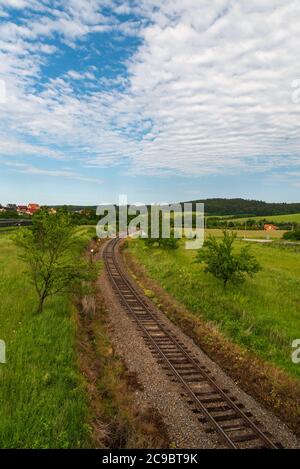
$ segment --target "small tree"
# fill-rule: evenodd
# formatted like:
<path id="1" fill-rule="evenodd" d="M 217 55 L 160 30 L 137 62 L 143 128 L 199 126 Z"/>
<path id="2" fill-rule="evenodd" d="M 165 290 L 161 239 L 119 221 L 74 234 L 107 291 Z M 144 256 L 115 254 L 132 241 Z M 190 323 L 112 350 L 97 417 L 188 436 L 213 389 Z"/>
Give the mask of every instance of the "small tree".
<path id="1" fill-rule="evenodd" d="M 205 272 L 209 272 L 217 278 L 223 281 L 224 288 L 226 288 L 228 282 L 237 283 L 244 281 L 246 273 L 251 277 L 261 269 L 259 264 L 256 259 L 251 253 L 248 246 L 243 246 L 239 253 L 234 253 L 233 248 L 234 242 L 236 238 L 236 234 L 224 231 L 222 240 L 219 242 L 215 237 L 211 236 L 204 242 L 203 248 L 199 249 L 195 262 L 206 262 Z"/>
<path id="2" fill-rule="evenodd" d="M 144 238 L 145 240 L 146 245 L 150 247 L 154 247 L 156 244 L 159 248 L 166 249 L 177 249 L 178 247 L 178 239 L 174 237 L 174 232 L 172 229 L 169 238 L 163 238 L 161 232 L 158 238 L 152 238 L 150 235 L 148 238 Z"/>
<path id="3" fill-rule="evenodd" d="M 76 241 L 74 234 L 74 228 L 71 222 L 68 212 L 62 210 L 57 212 L 57 214 L 51 214 L 45 209 L 38 212 L 33 218 L 32 228 L 24 231 L 19 234 L 16 239 L 16 244 L 22 249 L 22 258 L 28 266 L 28 272 L 32 282 L 38 295 L 38 302 L 37 313 L 42 313 L 45 301 L 48 297 L 66 292 L 75 291 L 82 287 L 82 282 L 91 280 L 96 277 L 96 267 L 82 260 L 75 258 L 74 250 Z"/>

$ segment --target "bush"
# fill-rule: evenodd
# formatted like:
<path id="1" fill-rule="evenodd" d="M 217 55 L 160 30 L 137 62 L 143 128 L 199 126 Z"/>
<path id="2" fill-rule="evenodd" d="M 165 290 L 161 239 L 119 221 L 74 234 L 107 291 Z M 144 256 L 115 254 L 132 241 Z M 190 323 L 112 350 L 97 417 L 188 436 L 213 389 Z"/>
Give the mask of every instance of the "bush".
<path id="1" fill-rule="evenodd" d="M 177 249 L 178 247 L 178 239 L 175 238 L 173 233 L 171 233 L 171 237 L 169 238 L 162 238 L 161 236 L 158 238 L 153 238 L 149 237 L 144 239 L 145 240 L 145 244 L 149 247 L 153 247 L 158 246 L 159 248 L 166 249 Z"/>
<path id="2" fill-rule="evenodd" d="M 285 233 L 284 232 L 283 239 L 287 240 L 300 241 L 300 230 L 293 230 L 295 231 L 290 231 Z"/>
<path id="3" fill-rule="evenodd" d="M 250 246 L 244 246 L 239 253 L 233 253 L 233 245 L 237 235 L 233 233 L 229 233 L 225 231 L 223 233 L 223 239 L 219 242 L 215 237 L 211 236 L 204 242 L 203 248 L 199 249 L 197 255 L 195 262 L 206 262 L 205 272 L 211 273 L 213 275 L 217 278 L 223 281 L 224 288 L 226 288 L 228 282 L 237 283 L 244 281 L 246 273 L 247 275 L 252 276 L 260 270 L 260 266 L 255 257 L 250 252 Z"/>

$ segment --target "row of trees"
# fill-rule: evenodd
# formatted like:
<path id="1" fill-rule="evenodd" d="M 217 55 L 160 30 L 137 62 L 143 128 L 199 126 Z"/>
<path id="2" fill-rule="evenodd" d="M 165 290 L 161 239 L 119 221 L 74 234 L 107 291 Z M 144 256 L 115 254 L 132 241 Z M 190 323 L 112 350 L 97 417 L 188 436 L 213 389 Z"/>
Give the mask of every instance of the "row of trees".
<path id="1" fill-rule="evenodd" d="M 296 222 L 276 221 L 276 222 L 271 219 L 263 218 L 258 220 L 251 218 L 246 218 L 237 221 L 233 219 L 228 218 L 216 217 L 212 217 L 206 219 L 206 227 L 211 229 L 215 228 L 224 229 L 231 229 L 244 230 L 245 228 L 248 230 L 262 230 L 265 224 L 272 224 L 276 225 L 279 229 L 284 230 L 292 230 L 297 229 L 298 225 Z"/>

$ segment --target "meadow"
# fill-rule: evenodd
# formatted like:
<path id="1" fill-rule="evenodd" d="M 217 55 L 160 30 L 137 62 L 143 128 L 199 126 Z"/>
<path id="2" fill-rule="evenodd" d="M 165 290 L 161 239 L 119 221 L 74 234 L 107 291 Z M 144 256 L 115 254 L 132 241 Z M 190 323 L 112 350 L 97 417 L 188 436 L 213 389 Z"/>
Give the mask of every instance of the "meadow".
<path id="1" fill-rule="evenodd" d="M 293 340 L 300 337 L 300 253 L 298 249 L 284 247 L 277 243 L 266 245 L 251 243 L 251 250 L 260 262 L 262 269 L 255 277 L 238 286 L 230 285 L 225 291 L 220 281 L 204 271 L 204 265 L 194 263 L 195 251 L 185 250 L 182 240 L 178 250 L 165 250 L 147 247 L 142 240 L 135 240 L 128 243 L 129 252 L 145 266 L 149 276 L 160 283 L 166 291 L 182 304 L 194 315 L 214 324 L 223 334 L 246 349 L 254 352 L 267 361 L 277 365 L 291 375 L 300 379 L 300 366 L 292 363 L 291 357 Z M 243 246 L 245 242 L 236 240 L 236 250 Z"/>
<path id="2" fill-rule="evenodd" d="M 0 364 L 0 448 L 79 448 L 88 446 L 90 433 L 88 422 L 88 408 L 83 379 L 78 369 L 75 348 L 76 323 L 75 318 L 76 311 L 68 295 L 57 296 L 47 300 L 44 311 L 40 316 L 35 313 L 37 298 L 32 286 L 24 273 L 25 267 L 19 257 L 19 253 L 9 234 L 1 234 L 0 239 L 0 338 L 6 342 L 6 364 Z M 86 244 L 91 237 L 91 229 L 84 229 L 77 234 L 77 246 L 73 255 L 79 257 Z"/>
<path id="3" fill-rule="evenodd" d="M 230 219 L 230 221 L 235 222 L 244 223 L 246 222 L 248 218 L 252 220 L 259 221 L 264 219 L 270 222 L 279 223 L 289 222 L 294 223 L 300 223 L 300 213 L 296 213 L 298 214 L 277 215 L 260 216 L 243 218 L 238 218 Z M 224 218 L 226 217 L 222 217 L 220 218 Z"/>
<path id="4" fill-rule="evenodd" d="M 281 239 L 283 235 L 286 232 L 283 230 L 272 230 L 268 231 L 260 230 L 231 230 L 236 234 L 238 239 L 248 238 L 257 239 L 270 239 L 277 240 Z M 222 237 L 223 235 L 223 230 L 221 229 L 206 229 L 205 232 L 205 236 L 211 235 L 217 237 Z"/>
<path id="5" fill-rule="evenodd" d="M 296 213 L 294 214 L 278 215 L 252 216 L 250 215 L 246 217 L 234 217 L 231 215 L 221 215 L 223 216 L 218 215 L 214 216 L 215 215 L 205 215 L 205 218 L 209 219 L 214 218 L 221 220 L 225 220 L 228 219 L 228 222 L 232 222 L 245 223 L 249 219 L 257 221 L 266 220 L 270 222 L 282 222 L 300 223 L 300 213 Z M 181 214 L 175 214 L 175 218 L 181 217 Z M 190 214 L 192 212 L 185 212 L 186 214 Z"/>
<path id="6" fill-rule="evenodd" d="M 8 227 L 0 227 L 0 235 L 8 233 L 17 232 L 15 231 L 19 229 L 19 228 L 12 226 Z"/>

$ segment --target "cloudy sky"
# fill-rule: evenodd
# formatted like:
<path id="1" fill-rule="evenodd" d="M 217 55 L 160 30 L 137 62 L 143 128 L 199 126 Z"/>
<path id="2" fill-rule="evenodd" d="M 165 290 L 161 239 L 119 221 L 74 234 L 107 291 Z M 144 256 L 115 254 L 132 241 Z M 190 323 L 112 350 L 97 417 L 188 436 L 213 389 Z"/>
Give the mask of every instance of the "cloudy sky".
<path id="1" fill-rule="evenodd" d="M 26 203 L 32 201 L 53 204 L 59 203 L 92 204 L 117 201 L 118 194 L 128 194 L 130 202 L 166 202 L 208 197 L 243 197 L 279 201 L 300 201 L 300 0 L 12 0 L 0 0 L 0 202 Z"/>

